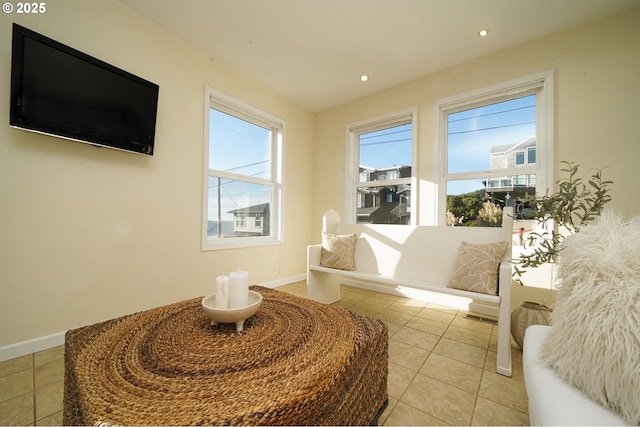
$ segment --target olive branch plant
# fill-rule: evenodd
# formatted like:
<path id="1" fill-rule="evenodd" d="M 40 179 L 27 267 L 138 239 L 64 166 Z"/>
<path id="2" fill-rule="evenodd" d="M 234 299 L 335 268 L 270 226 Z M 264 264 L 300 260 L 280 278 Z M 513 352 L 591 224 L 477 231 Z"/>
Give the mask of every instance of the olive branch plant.
<path id="1" fill-rule="evenodd" d="M 528 253 L 523 253 L 516 259 L 512 260 L 514 267 L 512 277 L 523 286 L 522 275 L 528 268 L 534 268 L 546 263 L 552 263 L 556 261 L 561 249 L 560 245 L 568 235 L 579 232 L 582 225 L 594 220 L 600 216 L 606 204 L 612 200 L 609 194 L 612 181 L 603 180 L 601 168 L 594 170 L 586 183 L 578 176 L 579 166 L 572 162 L 562 161 L 560 171 L 569 175 L 556 181 L 558 191 L 550 195 L 539 196 L 527 194 L 520 199 L 520 207 L 528 206 L 526 213 L 522 212 L 522 218 L 535 220 L 542 231 L 534 231 L 530 233 L 527 242 L 531 249 Z"/>

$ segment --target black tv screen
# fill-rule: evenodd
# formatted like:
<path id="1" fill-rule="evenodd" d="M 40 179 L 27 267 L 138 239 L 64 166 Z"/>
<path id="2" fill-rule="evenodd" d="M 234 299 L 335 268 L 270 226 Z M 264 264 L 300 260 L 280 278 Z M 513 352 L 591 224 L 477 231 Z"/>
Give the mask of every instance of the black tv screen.
<path id="1" fill-rule="evenodd" d="M 153 154 L 159 86 L 14 23 L 13 27 L 10 114 L 10 126 L 70 139 L 95 145 L 150 155 Z"/>

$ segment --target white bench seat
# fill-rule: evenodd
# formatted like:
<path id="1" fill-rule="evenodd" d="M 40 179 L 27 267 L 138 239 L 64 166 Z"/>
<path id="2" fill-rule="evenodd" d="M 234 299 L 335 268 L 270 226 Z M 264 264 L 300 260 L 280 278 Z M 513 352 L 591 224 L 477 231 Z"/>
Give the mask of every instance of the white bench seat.
<path id="1" fill-rule="evenodd" d="M 338 213 L 330 209 L 323 217 L 323 230 L 330 234 L 356 234 L 355 257 L 356 269 L 351 272 L 320 266 L 322 244 L 309 245 L 307 252 L 307 292 L 310 299 L 329 304 L 340 301 L 340 283 L 344 282 L 366 288 L 397 295 L 420 295 L 434 302 L 446 304 L 450 297 L 463 298 L 472 303 L 473 310 L 498 316 L 498 342 L 497 373 L 511 377 L 510 317 L 511 313 L 511 268 L 512 208 L 504 208 L 502 227 L 460 227 L 360 224 L 342 224 Z M 474 244 L 508 241 L 508 245 L 499 268 L 499 295 L 490 295 L 446 287 L 452 274 L 460 245 L 463 241 Z"/>
<path id="2" fill-rule="evenodd" d="M 551 330 L 551 326 L 541 325 L 532 325 L 526 329 L 524 339 L 523 362 L 524 376 L 528 400 L 528 408 L 531 425 L 544 426 L 561 426 L 565 425 L 586 426 L 607 426 L 626 425 L 622 417 L 610 409 L 604 407 L 593 401 L 578 389 L 570 385 L 558 377 L 552 368 L 546 366 L 538 360 L 540 349 L 546 337 Z"/>
<path id="3" fill-rule="evenodd" d="M 500 304 L 500 297 L 496 295 L 481 294 L 447 287 L 439 283 L 394 276 L 388 276 L 376 273 L 365 273 L 357 271 L 350 271 L 338 270 L 317 265 L 310 265 L 309 270 L 331 274 L 337 274 L 344 277 L 347 277 L 391 285 L 399 285 L 416 289 L 439 293 L 443 293 L 459 297 L 467 298 L 496 304 Z"/>

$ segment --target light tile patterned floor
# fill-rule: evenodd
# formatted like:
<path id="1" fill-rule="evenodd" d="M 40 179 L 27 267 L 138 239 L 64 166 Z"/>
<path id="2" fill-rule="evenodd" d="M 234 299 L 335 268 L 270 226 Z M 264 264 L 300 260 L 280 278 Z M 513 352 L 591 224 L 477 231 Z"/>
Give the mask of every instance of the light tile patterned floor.
<path id="1" fill-rule="evenodd" d="M 514 373 L 511 379 L 495 373 L 497 328 L 490 324 L 465 318 L 466 312 L 420 301 L 343 286 L 342 299 L 336 306 L 381 319 L 389 325 L 389 373 L 388 382 L 389 404 L 380 421 L 382 425 L 528 425 L 527 400 L 522 371 L 522 353 L 513 342 L 512 349 Z M 0 425 L 62 425 L 62 411 L 64 360 L 63 346 L 0 363 Z M 306 282 L 301 282 L 277 288 L 306 298 Z"/>
<path id="2" fill-rule="evenodd" d="M 388 384 L 389 404 L 380 421 L 382 425 L 529 425 L 528 404 L 522 369 L 522 352 L 512 340 L 513 377 L 509 378 L 495 373 L 497 333 L 497 326 L 465 317 L 468 313 L 459 310 L 415 300 L 342 285 L 342 300 L 333 305 L 384 320 L 389 325 L 389 371 Z M 277 288 L 299 296 L 306 296 L 306 282 L 302 282 Z"/>
<path id="3" fill-rule="evenodd" d="M 55 348 L 6 361 L 0 363 L 0 425 L 62 425 L 62 411 L 64 364 L 64 348 L 60 346 Z"/>

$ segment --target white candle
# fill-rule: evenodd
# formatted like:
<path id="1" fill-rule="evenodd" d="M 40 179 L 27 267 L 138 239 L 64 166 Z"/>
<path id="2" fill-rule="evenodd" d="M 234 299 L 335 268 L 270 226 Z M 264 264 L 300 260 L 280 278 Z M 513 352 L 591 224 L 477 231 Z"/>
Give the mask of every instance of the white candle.
<path id="1" fill-rule="evenodd" d="M 245 307 L 248 306 L 249 286 L 248 272 L 242 271 L 229 273 L 229 309 Z"/>
<path id="2" fill-rule="evenodd" d="M 215 308 L 228 309 L 229 307 L 229 295 L 228 291 L 229 285 L 229 277 L 224 274 L 216 277 L 216 289 Z"/>

